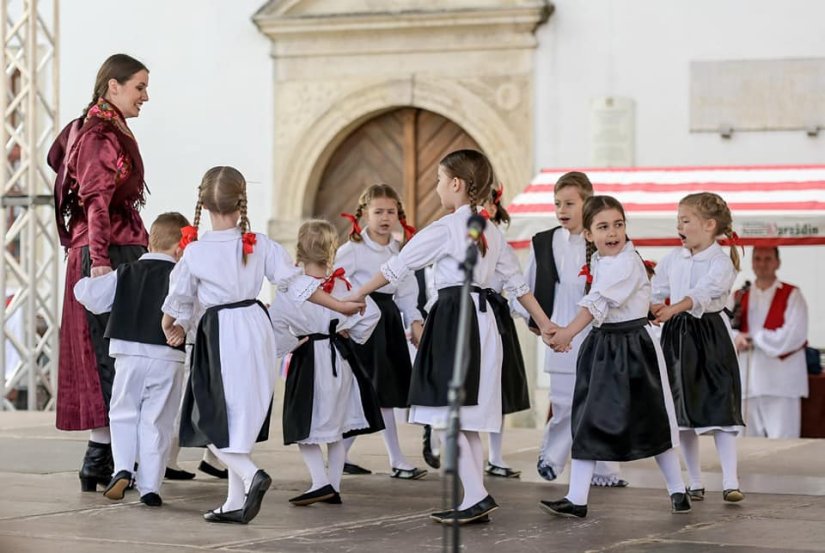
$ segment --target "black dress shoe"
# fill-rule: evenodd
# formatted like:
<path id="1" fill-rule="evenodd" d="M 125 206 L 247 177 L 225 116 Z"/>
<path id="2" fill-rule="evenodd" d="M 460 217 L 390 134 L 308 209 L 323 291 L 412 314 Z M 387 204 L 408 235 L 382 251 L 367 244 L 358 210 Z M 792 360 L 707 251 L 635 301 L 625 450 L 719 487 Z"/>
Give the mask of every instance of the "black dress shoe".
<path id="1" fill-rule="evenodd" d="M 329 484 L 320 488 L 289 499 L 290 503 L 296 506 L 307 506 L 312 504 L 318 502 L 334 498 L 336 493 L 333 487 Z"/>
<path id="2" fill-rule="evenodd" d="M 151 492 L 140 497 L 140 502 L 150 507 L 158 507 L 162 506 L 162 499 L 157 493 Z"/>
<path id="3" fill-rule="evenodd" d="M 434 469 L 440 469 L 440 456 L 436 455 L 432 450 L 431 443 L 431 432 L 432 434 L 431 426 L 425 424 L 422 441 L 422 455 L 427 465 Z"/>
<path id="4" fill-rule="evenodd" d="M 687 492 L 684 493 L 678 492 L 670 495 L 672 507 L 672 514 L 678 514 L 689 513 L 691 510 L 691 505 L 690 498 Z"/>
<path id="5" fill-rule="evenodd" d="M 334 492 L 333 496 L 328 498 L 328 499 L 321 500 L 321 502 L 329 504 L 338 505 L 342 504 L 342 500 L 341 496 L 339 492 Z"/>
<path id="6" fill-rule="evenodd" d="M 452 510 L 445 513 L 435 513 L 430 515 L 432 519 L 443 524 L 452 524 L 456 521 L 460 526 L 478 521 L 499 507 L 491 496 L 487 495 L 484 499 L 464 510 L 452 511 Z"/>
<path id="7" fill-rule="evenodd" d="M 451 508 L 450 510 L 431 513 L 430 516 L 431 520 L 438 523 L 442 523 L 444 518 L 454 511 Z M 490 519 L 488 514 L 483 515 L 465 524 L 470 524 L 489 523 Z"/>
<path id="8" fill-rule="evenodd" d="M 219 510 L 211 510 L 204 513 L 203 517 L 206 522 L 219 523 L 228 523 L 247 524 L 242 515 L 242 509 L 239 509 L 231 511 L 223 512 Z"/>
<path id="9" fill-rule="evenodd" d="M 260 510 L 263 498 L 272 483 L 271 477 L 262 469 L 256 472 L 253 478 L 242 509 L 242 514 L 244 522 L 248 523 L 256 517 Z"/>
<path id="10" fill-rule="evenodd" d="M 175 469 L 167 467 L 166 466 L 164 478 L 166 479 L 173 480 L 190 480 L 195 478 L 196 474 L 180 469 Z"/>
<path id="11" fill-rule="evenodd" d="M 496 477 L 507 478 L 519 478 L 522 471 L 513 470 L 512 468 L 495 465 L 488 463 L 485 472 L 488 475 Z"/>
<path id="12" fill-rule="evenodd" d="M 540 503 L 540 508 L 551 515 L 572 518 L 585 518 L 587 514 L 587 505 L 575 505 L 566 498 L 562 498 L 561 500 L 553 501 L 546 501 L 542 500 Z"/>
<path id="13" fill-rule="evenodd" d="M 132 479 L 132 473 L 123 469 L 115 475 L 109 483 L 103 493 L 104 496 L 112 500 L 122 500 L 124 497 L 126 489 L 131 485 Z"/>
<path id="14" fill-rule="evenodd" d="M 429 472 L 425 469 L 422 469 L 415 467 L 412 469 L 405 469 L 393 468 L 390 477 L 392 478 L 410 480 L 416 480 L 424 477 Z"/>
<path id="15" fill-rule="evenodd" d="M 705 494 L 705 488 L 697 488 L 695 489 L 687 488 L 686 492 L 688 495 L 691 501 L 703 501 Z"/>
<path id="16" fill-rule="evenodd" d="M 365 475 L 372 474 L 372 471 L 355 464 L 351 463 L 345 463 L 343 469 L 343 474 L 354 475 Z"/>
<path id="17" fill-rule="evenodd" d="M 217 478 L 224 479 L 228 479 L 228 469 L 221 470 L 207 462 L 202 460 L 198 466 L 198 470 L 204 473 Z"/>
<path id="18" fill-rule="evenodd" d="M 111 444 L 105 444 L 89 441 L 86 450 L 82 466 L 79 472 L 79 478 L 81 482 L 81 489 L 85 492 L 92 492 L 96 491 L 98 485 L 106 485 L 110 482 L 112 474 L 114 470 L 111 448 Z"/>

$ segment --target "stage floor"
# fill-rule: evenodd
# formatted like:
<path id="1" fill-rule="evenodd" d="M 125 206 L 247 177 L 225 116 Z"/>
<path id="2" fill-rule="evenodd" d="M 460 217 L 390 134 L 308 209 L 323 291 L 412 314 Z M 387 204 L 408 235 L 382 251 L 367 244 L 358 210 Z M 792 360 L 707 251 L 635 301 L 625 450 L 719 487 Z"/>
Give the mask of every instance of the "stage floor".
<path id="1" fill-rule="evenodd" d="M 273 477 L 273 487 L 265 498 L 260 515 L 248 526 L 209 524 L 202 521 L 200 513 L 223 503 L 226 483 L 199 473 L 195 481 L 165 483 L 161 492 L 165 506 L 156 510 L 141 505 L 134 491 L 121 503 L 110 502 L 99 493 L 80 493 L 77 472 L 85 446 L 86 433 L 62 433 L 53 429 L 53 413 L 0 413 L 0 553 L 69 553 L 312 552 L 433 552 L 442 550 L 443 529 L 429 520 L 426 514 L 441 507 L 442 480 L 432 472 L 424 480 L 409 482 L 390 479 L 381 436 L 359 437 L 351 458 L 376 472 L 368 476 L 345 476 L 342 486 L 343 506 L 292 507 L 286 500 L 308 488 L 308 475 L 296 447 L 280 446 L 280 431 L 256 450 L 255 459 Z M 490 523 L 463 528 L 462 538 L 468 552 L 598 552 L 788 552 L 825 551 L 825 440 L 772 441 L 743 438 L 739 447 L 741 486 L 747 497 L 741 504 L 724 504 L 721 499 L 720 476 L 712 441 L 702 439 L 702 456 L 708 496 L 687 515 L 671 515 L 664 484 L 653 460 L 626 464 L 625 477 L 632 485 L 624 489 L 593 489 L 586 520 L 557 519 L 538 510 L 538 500 L 562 497 L 566 490 L 564 476 L 556 483 L 543 482 L 534 472 L 539 430 L 508 429 L 505 435 L 505 457 L 513 467 L 524 470 L 521 480 L 488 479 L 488 488 L 501 506 Z M 419 428 L 401 425 L 404 452 L 421 467 Z M 193 471 L 200 452 L 184 449 L 182 466 Z"/>

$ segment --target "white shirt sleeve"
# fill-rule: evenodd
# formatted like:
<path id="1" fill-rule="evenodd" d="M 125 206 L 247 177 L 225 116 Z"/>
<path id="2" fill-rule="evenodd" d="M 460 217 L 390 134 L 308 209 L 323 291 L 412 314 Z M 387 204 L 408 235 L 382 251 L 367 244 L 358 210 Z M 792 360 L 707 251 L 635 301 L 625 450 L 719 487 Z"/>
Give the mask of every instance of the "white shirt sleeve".
<path id="1" fill-rule="evenodd" d="M 187 250 L 178 262 L 170 274 L 169 291 L 162 307 L 162 311 L 175 319 L 177 324 L 188 331 L 193 317 L 198 285 L 196 277 L 191 273 L 187 258 Z"/>
<path id="2" fill-rule="evenodd" d="M 536 267 L 536 262 L 534 248 L 531 240 L 528 261 L 524 275 L 524 279 L 532 293 L 535 293 Z M 511 312 L 529 322 L 530 316 L 526 309 L 518 302 L 516 297 L 510 296 L 509 300 Z M 548 314 L 548 317 L 552 317 L 552 314 Z"/>
<path id="3" fill-rule="evenodd" d="M 101 276 L 93 278 L 87 277 L 80 279 L 74 287 L 74 291 L 75 297 L 86 309 L 94 314 L 100 314 L 110 312 L 112 308 L 117 286 L 117 271 L 115 270 Z"/>
<path id="4" fill-rule="evenodd" d="M 265 276 L 272 283 L 277 286 L 279 292 L 286 292 L 291 299 L 299 303 L 305 301 L 313 294 L 320 284 L 320 280 L 305 275 L 301 269 L 295 265 L 291 257 L 285 249 L 278 243 L 269 239 L 264 235 L 258 235 L 259 244 L 262 240 L 268 245 L 265 254 Z"/>
<path id="5" fill-rule="evenodd" d="M 663 257 L 655 268 L 655 273 L 651 280 L 652 295 L 651 300 L 653 304 L 662 304 L 671 295 L 670 286 L 670 273 L 672 265 L 672 261 L 675 249 Z"/>
<path id="6" fill-rule="evenodd" d="M 614 257 L 599 258 L 599 265 L 590 292 L 579 301 L 578 305 L 587 309 L 594 318 L 594 324 L 601 325 L 606 318 L 610 308 L 616 308 L 624 304 L 631 295 L 636 292 L 638 286 L 637 279 L 632 277 L 635 270 L 634 263 L 642 263 L 634 251 L 631 255 L 624 254 Z"/>
<path id="7" fill-rule="evenodd" d="M 688 313 L 698 319 L 705 313 L 714 299 L 719 298 L 727 298 L 736 277 L 736 272 L 729 258 L 725 256 L 718 256 L 711 260 L 709 269 L 684 296 L 692 298 L 693 306 Z"/>
<path id="8" fill-rule="evenodd" d="M 404 323 L 408 328 L 414 321 L 423 321 L 423 317 L 417 306 L 419 290 L 418 285 L 418 281 L 414 273 L 412 273 L 398 283 L 394 299 L 404 317 Z"/>
<path id="9" fill-rule="evenodd" d="M 439 259 L 453 240 L 449 226 L 441 221 L 436 221 L 416 233 L 398 254 L 394 256 L 381 266 L 381 271 L 384 277 L 391 283 L 397 283 L 415 271 L 432 264 Z"/>
<path id="10" fill-rule="evenodd" d="M 532 291 L 521 272 L 521 268 L 517 257 L 512 247 L 505 240 L 503 249 L 497 261 L 495 268 L 496 275 L 500 278 L 509 298 L 518 298 Z"/>
<path id="11" fill-rule="evenodd" d="M 275 299 L 269 307 L 269 313 L 275 337 L 276 356 L 282 357 L 293 351 L 297 347 L 299 340 L 293 333 L 288 322 L 284 316 L 290 309 L 297 309 L 295 305 L 290 303 L 289 299 L 279 292 Z"/>
<path id="12" fill-rule="evenodd" d="M 753 343 L 755 347 L 761 350 L 771 357 L 778 357 L 798 350 L 803 347 L 808 337 L 808 312 L 807 305 L 799 290 L 795 289 L 790 295 L 785 314 L 785 321 L 782 327 L 774 330 L 768 330 L 763 328 L 752 334 Z"/>

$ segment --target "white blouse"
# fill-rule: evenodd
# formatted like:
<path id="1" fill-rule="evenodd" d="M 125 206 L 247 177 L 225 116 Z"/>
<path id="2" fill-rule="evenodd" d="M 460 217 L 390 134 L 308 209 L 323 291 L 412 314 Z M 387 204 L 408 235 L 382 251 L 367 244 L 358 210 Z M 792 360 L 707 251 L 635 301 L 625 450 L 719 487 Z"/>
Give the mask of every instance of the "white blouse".
<path id="1" fill-rule="evenodd" d="M 339 247 L 333 265 L 344 268 L 347 278 L 352 284 L 357 289 L 372 278 L 380 269 L 382 264 L 400 251 L 400 243 L 392 238 L 387 245 L 381 245 L 373 241 L 365 230 L 361 233 L 362 243 L 350 241 Z M 415 321 L 422 321 L 423 317 L 417 307 L 418 289 L 418 283 L 413 273 L 395 283 L 390 283 L 376 291 L 381 293 L 392 294 L 395 302 L 403 315 L 405 327 Z"/>
<path id="2" fill-rule="evenodd" d="M 718 243 L 714 242 L 711 246 L 692 256 L 689 249 L 682 247 L 674 249 L 665 256 L 656 267 L 652 282 L 654 303 L 663 303 L 666 298 L 670 298 L 671 304 L 675 304 L 687 297 L 691 298 L 693 306 L 687 313 L 699 319 L 704 313 L 721 311 L 725 306 L 736 276 L 736 271 L 729 256 Z"/>
<path id="3" fill-rule="evenodd" d="M 601 256 L 596 252 L 591 259 L 591 271 L 593 278 L 590 292 L 580 300 L 579 305 L 587 309 L 594 318 L 593 325 L 598 327 L 605 323 L 618 323 L 647 317 L 649 311 L 651 295 L 651 287 L 643 261 L 634 248 L 632 242 L 628 241 L 622 251 L 614 256 Z"/>
<path id="4" fill-rule="evenodd" d="M 187 329 L 196 324 L 196 303 L 204 310 L 213 306 L 227 304 L 259 297 L 264 277 L 277 286 L 279 291 L 288 293 L 295 301 L 303 301 L 313 294 L 321 282 L 303 274 L 301 269 L 295 266 L 290 256 L 282 246 L 262 234 L 256 233 L 256 244 L 252 253 L 247 256 L 246 265 L 242 261 L 241 231 L 237 228 L 227 230 L 207 232 L 196 241 L 187 246 L 181 259 L 171 273 L 169 293 L 163 305 L 163 311 L 176 319 L 179 325 Z"/>
<path id="5" fill-rule="evenodd" d="M 405 246 L 400 252 L 381 266 L 381 272 L 389 282 L 397 282 L 407 277 L 417 270 L 432 264 L 435 286 L 437 290 L 453 286 L 460 286 L 463 281 L 463 271 L 459 268 L 465 257 L 468 243 L 467 236 L 467 222 L 472 213 L 469 205 L 463 205 L 451 213 L 437 220 L 418 232 Z M 521 273 L 518 263 L 509 257 L 505 251 L 507 244 L 503 233 L 494 225 L 488 225 L 484 233 L 487 241 L 487 253 L 483 256 L 479 255 L 473 276 L 473 284 L 483 288 L 489 287 L 497 277 L 510 297 L 520 297 L 530 291 Z"/>

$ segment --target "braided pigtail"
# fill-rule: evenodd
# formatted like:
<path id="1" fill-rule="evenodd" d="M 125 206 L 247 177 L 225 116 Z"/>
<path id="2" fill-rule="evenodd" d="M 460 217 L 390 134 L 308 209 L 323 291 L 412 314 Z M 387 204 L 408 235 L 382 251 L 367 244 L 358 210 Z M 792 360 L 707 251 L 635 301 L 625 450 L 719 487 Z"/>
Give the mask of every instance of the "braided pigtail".
<path id="1" fill-rule="evenodd" d="M 248 217 L 248 202 L 245 187 L 241 197 L 239 200 L 239 210 L 240 214 L 239 221 L 239 226 L 243 237 L 242 252 L 242 261 L 244 265 L 246 265 L 247 259 L 247 251 L 249 248 L 245 247 L 248 240 L 247 236 L 251 234 L 250 229 L 250 223 Z"/>
<path id="2" fill-rule="evenodd" d="M 366 203 L 359 203 L 354 215 L 355 216 L 355 220 L 349 234 L 349 239 L 354 242 L 359 243 L 363 241 L 361 234 L 361 229 L 358 225 L 358 223 L 361 219 L 366 208 Z"/>
<path id="3" fill-rule="evenodd" d="M 478 214 L 478 210 L 477 206 L 478 202 L 477 191 L 476 185 L 474 180 L 467 181 L 467 194 L 470 200 L 470 206 L 471 210 L 474 215 Z M 479 250 L 483 258 L 487 254 L 487 240 L 483 232 L 477 240 Z"/>
<path id="4" fill-rule="evenodd" d="M 585 265 L 586 273 L 585 294 L 588 294 L 590 292 L 592 284 L 592 271 L 591 262 L 592 256 L 596 251 L 596 247 L 594 242 L 587 241 L 586 246 L 586 254 Z"/>

